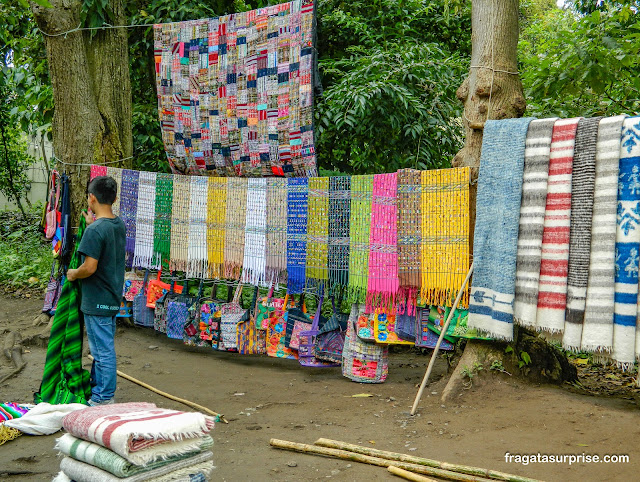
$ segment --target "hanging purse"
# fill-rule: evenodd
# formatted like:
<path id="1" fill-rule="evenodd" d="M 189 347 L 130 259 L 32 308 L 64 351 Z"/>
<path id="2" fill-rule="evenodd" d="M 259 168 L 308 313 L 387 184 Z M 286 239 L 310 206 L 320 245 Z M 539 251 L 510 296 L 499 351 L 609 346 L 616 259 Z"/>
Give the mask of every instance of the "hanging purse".
<path id="1" fill-rule="evenodd" d="M 142 286 L 138 293 L 133 297 L 133 314 L 134 324 L 145 327 L 153 327 L 155 314 L 153 309 L 146 307 L 146 287 L 148 280 L 149 272 L 148 268 L 145 272 L 144 281 L 142 282 Z"/>
<path id="2" fill-rule="evenodd" d="M 123 296 L 126 301 L 132 302 L 137 294 L 144 290 L 144 286 L 147 284 L 147 280 L 140 279 L 134 270 L 125 273 L 125 279 L 123 289 Z"/>
<path id="3" fill-rule="evenodd" d="M 197 296 L 194 303 L 190 304 L 188 308 L 188 317 L 184 326 L 183 343 L 188 346 L 209 346 L 210 338 L 208 340 L 200 336 L 199 323 L 200 325 L 200 310 L 204 300 L 203 295 L 204 281 L 201 278 Z M 215 284 L 212 291 L 215 293 Z"/>
<path id="4" fill-rule="evenodd" d="M 272 283 L 269 291 L 268 296 L 262 298 L 257 307 L 256 327 L 263 330 L 266 330 L 269 322 L 270 315 L 276 310 L 283 310 L 285 300 L 282 298 L 273 298 L 274 286 Z"/>
<path id="5" fill-rule="evenodd" d="M 384 308 L 377 308 L 374 312 L 374 334 L 376 343 L 393 344 L 413 344 L 413 342 L 403 340 L 398 337 L 396 333 L 396 314 Z"/>
<path id="6" fill-rule="evenodd" d="M 334 367 L 339 366 L 339 363 L 334 363 L 321 360 L 315 357 L 315 347 L 316 337 L 319 332 L 319 326 L 321 314 L 321 309 L 324 298 L 324 292 L 322 288 L 321 294 L 320 298 L 313 321 L 311 329 L 300 333 L 299 346 L 298 352 L 299 356 L 299 361 L 302 366 L 309 367 L 315 367 L 319 368 L 324 367 Z"/>
<path id="7" fill-rule="evenodd" d="M 190 296 L 188 293 L 188 280 L 185 280 L 183 293 L 174 295 L 176 296 L 169 300 L 167 307 L 167 337 L 173 339 L 178 339 L 183 340 L 185 332 L 185 328 L 189 321 L 189 314 L 190 310 L 197 301 L 197 297 Z"/>
<path id="8" fill-rule="evenodd" d="M 374 323 L 375 318 L 374 313 L 368 314 L 359 311 L 358 316 L 356 323 L 356 335 L 362 340 L 368 342 L 375 342 Z"/>
<path id="9" fill-rule="evenodd" d="M 288 294 L 284 298 L 283 309 L 274 310 L 268 320 L 267 330 L 266 349 L 267 355 L 272 357 L 292 359 L 298 359 L 298 352 L 286 346 L 284 342 L 286 334 L 287 316 L 289 310 L 285 311 L 284 307 L 288 306 Z"/>
<path id="10" fill-rule="evenodd" d="M 418 319 L 420 312 L 420 308 L 413 307 L 413 315 L 408 314 L 408 311 L 406 305 L 399 305 L 396 315 L 396 321 L 395 332 L 398 338 L 408 342 L 415 343 L 416 337 Z"/>
<path id="11" fill-rule="evenodd" d="M 266 354 L 266 331 L 257 328 L 255 319 L 257 310 L 257 302 L 258 288 L 256 285 L 250 308 L 246 310 L 241 322 L 237 325 L 237 345 L 239 354 L 246 355 Z"/>
<path id="12" fill-rule="evenodd" d="M 157 279 L 149 281 L 147 288 L 147 307 L 151 308 L 155 308 L 155 303 L 164 293 L 168 292 L 171 287 L 171 285 L 160 280 L 161 276 L 162 270 L 159 270 L 157 274 Z M 174 289 L 177 294 L 182 293 L 183 287 L 175 284 Z"/>
<path id="13" fill-rule="evenodd" d="M 416 329 L 416 347 L 425 348 L 435 348 L 440 334 L 434 332 L 429 326 L 433 322 L 444 318 L 445 309 L 437 306 L 428 307 L 419 309 L 419 314 L 417 318 Z M 455 350 L 454 344 L 449 341 L 444 337 L 440 346 L 440 350 L 449 351 Z"/>
<path id="14" fill-rule="evenodd" d="M 58 225 L 60 213 L 58 210 L 58 206 L 60 197 L 60 186 L 58 182 L 58 172 L 54 169 L 51 173 L 49 188 L 49 195 L 46 209 L 45 220 L 45 235 L 46 239 L 52 239 L 55 234 Z"/>
<path id="15" fill-rule="evenodd" d="M 59 298 L 63 281 L 63 275 L 60 269 L 57 274 L 55 271 L 56 262 L 54 259 L 52 266 L 49 283 L 47 284 L 42 312 L 49 313 L 54 312 Z"/>
<path id="16" fill-rule="evenodd" d="M 300 299 L 301 310 L 293 309 L 289 310 L 289 314 L 287 320 L 287 324 L 293 321 L 293 326 L 291 330 L 291 334 L 289 342 L 287 346 L 298 351 L 299 345 L 299 336 L 302 331 L 307 331 L 312 329 L 312 322 L 307 313 L 307 309 L 304 300 L 304 295 L 302 295 Z"/>
<path id="17" fill-rule="evenodd" d="M 336 308 L 334 297 L 332 298 L 333 314 L 332 316 L 319 331 L 315 343 L 315 355 L 317 359 L 341 364 L 348 319 L 348 315 L 339 312 Z M 341 306 L 344 290 L 341 290 L 338 307 Z"/>
<path id="18" fill-rule="evenodd" d="M 243 284 L 239 282 L 234 294 L 233 300 L 229 303 L 223 304 L 220 308 L 221 317 L 220 326 L 220 343 L 218 349 L 222 351 L 237 351 L 237 327 L 244 315 L 244 311 L 240 304 L 240 300 Z"/>
<path id="19" fill-rule="evenodd" d="M 175 281 L 172 277 L 169 287 L 169 290 L 160 296 L 154 303 L 154 329 L 162 333 L 166 333 L 167 313 L 167 304 L 175 295 L 174 286 L 175 288 Z M 154 281 L 152 280 L 149 284 L 150 284 Z"/>

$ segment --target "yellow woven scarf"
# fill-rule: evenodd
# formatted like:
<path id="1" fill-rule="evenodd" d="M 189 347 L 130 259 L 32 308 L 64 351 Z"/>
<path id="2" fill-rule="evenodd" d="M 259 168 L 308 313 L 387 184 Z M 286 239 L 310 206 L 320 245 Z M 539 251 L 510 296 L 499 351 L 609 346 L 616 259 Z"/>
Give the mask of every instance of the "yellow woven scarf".
<path id="1" fill-rule="evenodd" d="M 323 281 L 328 279 L 328 243 L 329 199 L 329 177 L 309 178 L 308 236 L 307 255 L 307 267 L 306 274 L 307 278 L 312 280 Z"/>
<path id="2" fill-rule="evenodd" d="M 208 184 L 207 209 L 207 245 L 209 272 L 209 277 L 218 279 L 223 277 L 225 230 L 225 224 L 227 200 L 227 179 L 220 177 L 208 177 Z"/>

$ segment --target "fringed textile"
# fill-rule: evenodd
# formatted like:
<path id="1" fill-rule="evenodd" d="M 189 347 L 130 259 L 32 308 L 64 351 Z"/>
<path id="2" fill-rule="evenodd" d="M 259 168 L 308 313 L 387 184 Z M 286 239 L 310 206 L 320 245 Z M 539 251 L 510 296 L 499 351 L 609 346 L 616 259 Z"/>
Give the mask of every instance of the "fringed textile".
<path id="1" fill-rule="evenodd" d="M 295 294 L 302 293 L 305 287 L 305 277 L 307 250 L 307 218 L 309 186 L 307 178 L 287 178 L 287 270 L 288 274 L 287 289 L 290 294 Z"/>
<path id="2" fill-rule="evenodd" d="M 136 224 L 138 197 L 138 193 L 139 171 L 124 169 L 122 173 L 121 199 L 120 216 L 124 223 L 126 228 L 125 263 L 127 268 L 131 268 L 133 264 L 135 250 L 136 234 Z"/>
<path id="3" fill-rule="evenodd" d="M 226 232 L 225 234 L 224 257 L 224 277 L 239 280 L 242 273 L 242 264 L 244 259 L 245 239 L 246 208 L 247 198 L 247 179 L 229 178 L 227 188 Z"/>
<path id="4" fill-rule="evenodd" d="M 406 169 L 398 171 L 398 216 L 397 220 L 398 240 L 398 272 L 400 297 L 403 302 L 407 299 L 408 307 L 415 307 L 421 286 L 421 250 L 422 228 L 421 201 L 422 196 L 421 177 L 421 171 Z M 413 308 L 409 310 L 413 315 Z"/>
<path id="5" fill-rule="evenodd" d="M 191 180 L 189 176 L 179 175 L 173 176 L 173 191 L 171 227 L 171 243 L 170 266 L 171 271 L 186 271 L 188 259 L 190 202 L 191 201 L 190 188 Z"/>
<path id="6" fill-rule="evenodd" d="M 254 285 L 265 285 L 266 267 L 266 234 L 267 202 L 266 197 L 267 193 L 266 179 L 262 178 L 252 178 L 248 180 L 247 195 L 245 244 L 242 281 Z"/>
<path id="7" fill-rule="evenodd" d="M 617 199 L 621 132 L 625 115 L 600 120 L 596 150 L 596 170 L 590 258 L 584 324 L 582 332 L 581 350 L 606 353 L 610 353 L 613 346 L 613 328 L 615 281 L 615 252 Z"/>
<path id="8" fill-rule="evenodd" d="M 227 198 L 227 178 L 217 177 L 208 177 L 208 184 L 207 211 L 207 243 L 209 270 L 209 278 L 218 279 L 224 277 L 224 255 L 225 225 Z"/>
<path id="9" fill-rule="evenodd" d="M 542 241 L 548 182 L 550 149 L 551 145 L 553 126 L 557 118 L 533 120 L 529 125 L 525 147 L 525 152 L 521 208 L 520 212 L 517 255 L 514 312 L 515 321 L 519 324 L 533 328 L 536 324 L 537 307 L 541 257 L 542 253 Z"/>
<path id="10" fill-rule="evenodd" d="M 329 218 L 329 177 L 316 177 L 309 179 L 307 241 L 307 270 L 306 275 L 308 282 L 315 284 L 328 280 L 328 240 Z"/>
<path id="11" fill-rule="evenodd" d="M 513 339 L 513 303 L 515 291 L 517 244 L 524 163 L 525 142 L 531 117 L 498 121 L 490 120 L 485 123 L 480 164 L 476 209 L 476 223 L 474 237 L 474 273 L 470 297 L 468 326 L 497 338 L 509 341 Z"/>
<path id="12" fill-rule="evenodd" d="M 150 268 L 154 267 L 154 230 L 155 208 L 156 186 L 156 172 L 140 172 L 139 179 L 136 222 L 136 232 L 135 247 L 133 263 L 134 267 Z"/>
<path id="13" fill-rule="evenodd" d="M 173 194 L 173 176 L 169 174 L 159 173 L 156 176 L 155 209 L 154 234 L 154 243 L 153 247 L 154 255 L 154 268 L 161 269 L 164 261 L 168 264 L 171 253 L 171 234 L 172 228 L 171 224 L 172 218 Z"/>
<path id="14" fill-rule="evenodd" d="M 548 188 L 545 212 L 538 298 L 538 308 L 536 316 L 536 329 L 550 333 L 560 333 L 564 330 L 566 305 L 570 231 L 572 175 L 575 139 L 579 118 L 557 120 L 553 127 L 549 166 Z"/>
<path id="15" fill-rule="evenodd" d="M 580 119 L 576 135 L 572 179 L 570 234 L 567 291 L 567 305 L 563 338 L 563 347 L 568 350 L 579 351 L 581 342 L 588 277 L 594 197 L 596 158 L 596 147 L 598 131 L 598 126 L 601 118 Z"/>
<path id="16" fill-rule="evenodd" d="M 470 167 L 422 171 L 421 176 L 422 191 L 421 212 L 422 239 L 421 244 L 422 270 L 421 297 L 422 303 L 429 305 L 451 306 L 469 270 L 469 199 Z M 469 301 L 469 292 L 465 290 L 460 301 L 460 306 L 467 309 Z"/>
<path id="17" fill-rule="evenodd" d="M 349 279 L 349 253 L 350 217 L 350 195 L 351 177 L 331 177 L 329 187 L 329 207 L 328 276 L 329 288 L 333 294 L 337 296 L 339 290 L 347 287 Z"/>
<path id="18" fill-rule="evenodd" d="M 622 128 L 620 151 L 616 240 L 615 249 L 615 297 L 612 359 L 624 370 L 633 369 L 635 358 L 636 329 L 640 252 L 640 116 L 625 119 Z"/>
<path id="19" fill-rule="evenodd" d="M 120 213 L 122 182 L 122 169 L 114 167 L 107 167 L 107 175 L 111 177 L 116 181 L 117 187 L 117 194 L 116 199 L 112 206 L 112 210 L 114 214 L 119 217 Z"/>
<path id="20" fill-rule="evenodd" d="M 267 282 L 277 284 L 282 283 L 286 284 L 287 278 L 287 183 L 286 179 L 280 178 L 267 178 L 267 208 L 266 217 L 267 224 L 266 245 L 266 278 Z"/>
<path id="21" fill-rule="evenodd" d="M 394 307 L 398 288 L 397 224 L 397 173 L 373 175 L 371 218 L 369 264 L 369 272 L 367 294 L 367 313 L 377 308 Z"/>
<path id="22" fill-rule="evenodd" d="M 372 194 L 373 184 L 373 175 L 363 175 L 351 177 L 351 184 L 350 224 L 349 229 L 350 234 L 349 247 L 349 273 L 348 298 L 351 303 L 365 304 L 368 285 L 369 259 L 369 243 L 371 223 Z"/>
<path id="23" fill-rule="evenodd" d="M 194 278 L 206 278 L 209 271 L 207 245 L 207 218 L 208 182 L 207 178 L 192 175 L 190 185 L 189 236 L 187 267 L 187 277 Z"/>
<path id="24" fill-rule="evenodd" d="M 92 180 L 96 177 L 103 176 L 107 176 L 107 166 L 99 165 L 92 165 L 90 168 L 90 180 Z"/>

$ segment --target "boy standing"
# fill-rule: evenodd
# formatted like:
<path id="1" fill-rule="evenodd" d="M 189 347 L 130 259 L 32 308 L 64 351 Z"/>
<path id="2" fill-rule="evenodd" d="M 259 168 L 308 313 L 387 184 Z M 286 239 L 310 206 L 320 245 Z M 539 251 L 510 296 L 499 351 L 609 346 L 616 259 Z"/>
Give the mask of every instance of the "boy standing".
<path id="1" fill-rule="evenodd" d="M 117 194 L 117 183 L 112 177 L 100 176 L 93 179 L 88 186 L 88 206 L 96 217 L 95 222 L 90 214 L 84 214 L 87 226 L 78 249 L 84 257 L 84 262 L 79 268 L 67 270 L 67 280 L 72 281 L 78 279 L 82 281 L 82 291 L 81 311 L 83 312 L 90 350 L 94 360 L 91 371 L 92 386 L 92 396 L 88 402 L 90 406 L 114 403 L 114 396 L 116 388 L 115 317 L 120 308 L 125 267 L 125 226 L 122 220 L 113 214 L 112 206 Z"/>

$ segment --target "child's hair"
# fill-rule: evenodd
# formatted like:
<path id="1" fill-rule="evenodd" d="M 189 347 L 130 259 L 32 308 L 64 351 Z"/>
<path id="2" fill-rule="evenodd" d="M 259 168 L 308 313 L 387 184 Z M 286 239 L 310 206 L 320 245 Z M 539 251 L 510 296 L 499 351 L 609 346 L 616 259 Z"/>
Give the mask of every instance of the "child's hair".
<path id="1" fill-rule="evenodd" d="M 97 176 L 89 184 L 87 190 L 88 194 L 92 194 L 97 198 L 98 203 L 111 205 L 115 201 L 117 194 L 117 183 L 112 177 L 106 176 Z"/>

